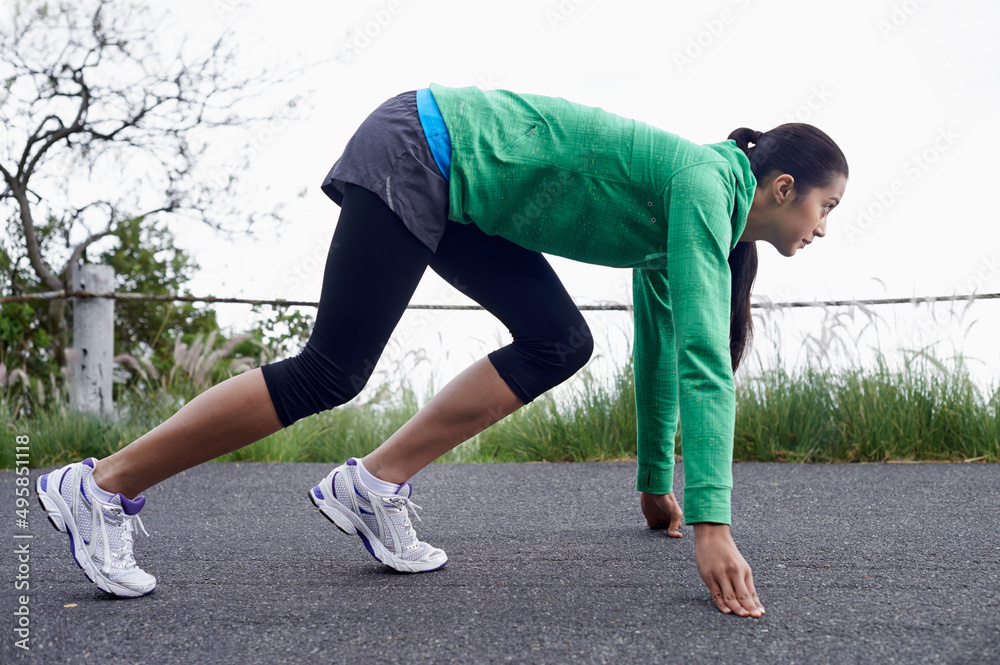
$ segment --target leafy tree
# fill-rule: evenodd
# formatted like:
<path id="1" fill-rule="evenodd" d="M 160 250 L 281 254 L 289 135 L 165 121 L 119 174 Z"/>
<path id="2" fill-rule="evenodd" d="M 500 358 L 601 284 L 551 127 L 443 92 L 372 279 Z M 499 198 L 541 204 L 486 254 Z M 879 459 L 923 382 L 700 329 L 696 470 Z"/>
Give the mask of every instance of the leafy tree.
<path id="1" fill-rule="evenodd" d="M 45 358 L 52 341 L 46 329 L 45 305 L 42 301 L 3 303 L 0 318 L 0 366 L 20 367 L 34 376 L 49 375 L 58 372 L 58 366 Z M 14 284 L 22 285 L 26 290 L 35 291 L 41 290 L 37 278 L 27 265 L 27 261 L 15 259 L 17 254 L 12 251 L 15 241 L 0 235 L 0 293 L 10 293 Z M 0 390 L 4 386 L 0 381 Z"/>

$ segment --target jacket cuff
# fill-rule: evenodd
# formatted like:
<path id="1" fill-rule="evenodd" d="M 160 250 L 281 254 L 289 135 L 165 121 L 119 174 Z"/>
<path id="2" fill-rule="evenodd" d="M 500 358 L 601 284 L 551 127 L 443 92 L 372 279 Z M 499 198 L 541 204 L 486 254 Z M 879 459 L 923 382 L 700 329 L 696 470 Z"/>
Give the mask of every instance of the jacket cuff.
<path id="1" fill-rule="evenodd" d="M 637 472 L 636 490 L 642 492 L 653 494 L 668 494 L 672 492 L 674 466 L 671 462 L 667 468 L 661 468 L 643 465 L 639 465 Z"/>
<path id="2" fill-rule="evenodd" d="M 700 487 L 693 488 L 685 487 L 683 501 L 684 523 L 689 524 L 700 522 L 709 522 L 731 524 L 731 489 L 726 488 Z"/>

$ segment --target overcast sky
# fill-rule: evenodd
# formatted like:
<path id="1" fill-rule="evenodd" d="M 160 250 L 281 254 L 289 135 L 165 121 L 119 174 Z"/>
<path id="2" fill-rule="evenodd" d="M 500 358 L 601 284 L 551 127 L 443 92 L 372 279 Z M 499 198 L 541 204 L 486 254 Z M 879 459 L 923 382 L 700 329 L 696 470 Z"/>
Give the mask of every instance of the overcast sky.
<path id="1" fill-rule="evenodd" d="M 185 228 L 181 241 L 194 252 L 203 270 L 191 288 L 197 294 L 318 300 L 324 255 L 339 211 L 318 186 L 360 122 L 388 97 L 435 82 L 452 86 L 472 85 L 563 97 L 644 121 L 699 143 L 719 142 L 740 125 L 765 130 L 787 121 L 810 122 L 827 132 L 845 152 L 851 171 L 844 201 L 830 216 L 827 236 L 788 259 L 762 241 L 755 296 L 776 301 L 991 293 L 1000 291 L 1000 216 L 989 192 L 997 192 L 995 161 L 1000 103 L 1000 47 L 994 30 L 1000 22 L 1000 4 L 983 0 L 882 2 L 864 1 L 722 0 L 700 3 L 591 0 L 475 2 L 463 0 L 294 1 L 280 4 L 229 0 L 171 2 L 179 27 L 197 39 L 210 39 L 230 25 L 239 37 L 248 71 L 264 62 L 290 68 L 305 62 L 317 63 L 289 89 L 305 101 L 297 121 L 259 136 L 246 182 L 271 184 L 270 197 L 288 202 L 286 227 L 261 234 L 255 243 L 221 245 L 210 233 Z M 999 374 L 1000 299 L 975 302 L 963 321 L 949 320 L 946 306 L 940 306 L 938 324 L 911 307 L 874 309 L 885 320 L 862 339 L 861 347 L 880 345 L 883 351 L 940 340 L 939 357 L 962 348 L 992 377 Z M 439 382 L 496 346 L 506 333 L 488 314 L 410 314 L 403 324 L 428 316 L 425 335 L 402 345 L 426 348 Z M 578 304 L 630 301 L 628 271 L 550 259 Z M 788 349 L 801 334 L 823 335 L 822 312 L 796 309 L 772 328 L 758 327 L 757 350 L 768 348 L 780 330 Z M 587 315 L 599 331 L 600 352 L 618 364 L 631 332 L 628 314 Z M 429 270 L 412 302 L 466 302 Z M 240 327 L 249 315 L 248 307 L 220 307 L 223 323 Z M 273 97 L 261 103 L 270 111 L 288 100 Z"/>

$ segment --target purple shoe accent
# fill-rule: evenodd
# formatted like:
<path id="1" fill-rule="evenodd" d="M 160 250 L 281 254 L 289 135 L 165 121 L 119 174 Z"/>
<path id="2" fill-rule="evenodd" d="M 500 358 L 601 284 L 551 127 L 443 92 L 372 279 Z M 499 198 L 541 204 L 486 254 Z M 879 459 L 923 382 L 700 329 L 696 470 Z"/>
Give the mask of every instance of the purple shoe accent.
<path id="1" fill-rule="evenodd" d="M 364 514 L 374 515 L 374 512 L 366 510 L 363 506 L 359 505 L 358 507 L 359 511 L 360 512 Z"/>
<path id="2" fill-rule="evenodd" d="M 354 458 L 349 458 L 346 463 L 348 465 L 353 466 L 357 466 L 357 460 Z"/>
<path id="3" fill-rule="evenodd" d="M 339 472 L 336 472 L 333 477 L 332 480 L 331 485 L 335 499 L 339 499 L 336 492 L 336 479 Z"/>
<path id="4" fill-rule="evenodd" d="M 361 530 L 357 530 L 357 534 L 362 540 L 367 550 L 368 550 L 372 557 L 381 562 L 381 561 L 376 555 L 370 543 Z"/>
<path id="5" fill-rule="evenodd" d="M 365 501 L 371 501 L 359 493 L 356 486 L 355 485 L 354 490 L 355 494 L 360 498 Z"/>
<path id="6" fill-rule="evenodd" d="M 81 477 L 80 484 L 80 492 L 83 499 L 87 506 L 89 507 L 93 504 L 88 499 L 84 490 L 84 482 Z"/>
<path id="7" fill-rule="evenodd" d="M 96 460 L 92 457 L 85 459 L 82 463 L 94 469 Z M 59 488 L 61 494 L 63 487 L 63 483 L 69 474 L 67 471 L 62 477 Z M 82 491 L 82 483 L 81 485 L 81 493 Z"/>
<path id="8" fill-rule="evenodd" d="M 412 496 L 412 486 L 410 482 L 405 482 L 399 486 L 395 493 L 397 495 L 403 496 L 408 498 Z"/>
<path id="9" fill-rule="evenodd" d="M 140 496 L 133 500 L 129 499 L 121 494 L 117 494 L 120 498 L 122 506 L 126 515 L 135 515 L 141 510 L 145 502 L 145 496 Z"/>
<path id="10" fill-rule="evenodd" d="M 319 485 L 315 486 L 314 487 L 312 491 L 313 491 L 314 496 L 321 501 L 325 499 L 324 498 L 321 491 Z"/>
<path id="11" fill-rule="evenodd" d="M 40 482 L 42 492 L 46 492 L 48 475 L 46 474 L 41 477 Z"/>

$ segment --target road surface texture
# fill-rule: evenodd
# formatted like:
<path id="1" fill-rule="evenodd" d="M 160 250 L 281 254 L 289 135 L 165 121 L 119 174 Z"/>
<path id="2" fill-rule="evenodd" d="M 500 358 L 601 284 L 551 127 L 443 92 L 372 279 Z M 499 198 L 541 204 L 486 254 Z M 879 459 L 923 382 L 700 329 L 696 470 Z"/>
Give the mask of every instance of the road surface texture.
<path id="1" fill-rule="evenodd" d="M 15 527 L 15 473 L 0 472 L 0 505 L 7 505 L 2 531 L 2 662 L 142 664 L 313 663 L 600 663 L 769 664 L 1000 663 L 1000 464 L 805 465 L 745 463 L 734 465 L 733 536 L 752 569 L 767 614 L 758 620 L 721 614 L 713 605 L 695 567 L 693 528 L 680 540 L 646 529 L 634 490 L 635 463 L 431 465 L 414 479 L 415 501 L 422 506 L 418 535 L 449 552 L 450 563 L 439 572 L 411 575 L 395 573 L 371 559 L 358 538 L 342 535 L 311 505 L 306 492 L 333 467 L 315 464 L 210 463 L 176 476 L 149 490 L 141 516 L 151 536 L 137 535 L 136 557 L 158 579 L 158 588 L 146 598 L 119 601 L 100 592 L 71 560 L 67 536 L 55 531 L 32 495 L 27 531 Z M 19 561 L 14 549 L 29 541 L 29 652 L 16 647 Z"/>

